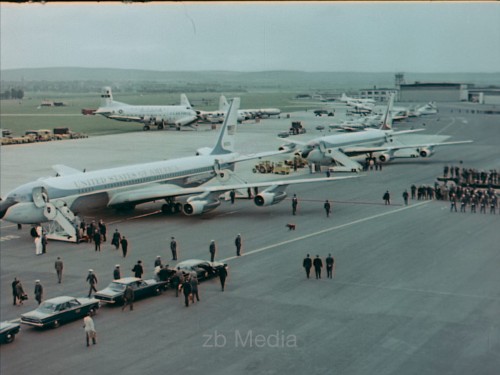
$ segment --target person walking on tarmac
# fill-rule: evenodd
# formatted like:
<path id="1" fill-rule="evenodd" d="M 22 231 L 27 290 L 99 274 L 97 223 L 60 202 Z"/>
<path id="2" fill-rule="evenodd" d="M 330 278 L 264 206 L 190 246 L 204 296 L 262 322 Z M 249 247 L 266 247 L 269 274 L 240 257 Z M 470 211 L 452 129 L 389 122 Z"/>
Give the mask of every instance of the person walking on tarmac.
<path id="1" fill-rule="evenodd" d="M 330 253 L 326 259 L 326 262 L 327 278 L 332 278 L 332 275 L 335 261 L 333 257 L 332 257 Z"/>
<path id="2" fill-rule="evenodd" d="M 211 262 L 214 262 L 216 251 L 216 245 L 214 240 L 211 240 L 211 242 L 209 246 L 209 249 Z"/>
<path id="3" fill-rule="evenodd" d="M 321 259 L 318 254 L 313 262 L 313 267 L 314 265 L 315 271 L 316 279 L 320 279 L 321 277 L 321 270 L 323 266 L 323 264 Z"/>
<path id="4" fill-rule="evenodd" d="M 305 269 L 307 278 L 309 279 L 310 277 L 310 271 L 312 267 L 312 261 L 310 257 L 310 254 L 307 254 L 306 258 L 304 258 L 303 262 L 303 266 Z"/>
<path id="5" fill-rule="evenodd" d="M 171 238 L 170 247 L 172 255 L 172 260 L 177 260 L 177 240 L 176 242 L 175 237 L 172 236 Z"/>
<path id="6" fill-rule="evenodd" d="M 89 299 L 91 296 L 92 291 L 97 292 L 96 286 L 98 282 L 97 277 L 92 269 L 89 269 L 88 275 L 86 279 L 90 286 L 88 296 Z"/>
<path id="7" fill-rule="evenodd" d="M 183 291 L 183 292 L 185 299 L 185 306 L 187 307 L 189 306 L 189 302 L 191 291 L 192 293 L 191 284 L 189 278 L 186 277 L 185 281 L 182 283 L 181 288 Z"/>
<path id="8" fill-rule="evenodd" d="M 120 241 L 120 242 L 122 249 L 123 257 L 125 258 L 127 256 L 128 246 L 128 240 L 123 236 Z"/>
<path id="9" fill-rule="evenodd" d="M 35 286 L 34 291 L 35 299 L 38 303 L 40 305 L 42 301 L 43 297 L 43 287 L 39 280 L 36 280 L 35 282 Z"/>
<path id="10" fill-rule="evenodd" d="M 221 285 L 221 290 L 224 291 L 225 287 L 225 283 L 227 276 L 227 272 L 226 265 L 224 265 L 219 272 L 219 277 Z"/>
<path id="11" fill-rule="evenodd" d="M 240 256 L 241 254 L 241 249 L 242 243 L 241 234 L 238 234 L 235 239 L 236 252 L 237 256 Z"/>
<path id="12" fill-rule="evenodd" d="M 297 208 L 298 204 L 298 199 L 295 193 L 292 198 L 292 215 L 296 215 Z"/>
<path id="13" fill-rule="evenodd" d="M 134 291 L 130 285 L 127 285 L 125 289 L 123 297 L 124 303 L 122 307 L 122 310 L 123 312 L 126 307 L 128 305 L 131 312 L 133 309 L 133 304 L 135 296 L 135 295 Z"/>
<path id="14" fill-rule="evenodd" d="M 409 194 L 407 190 L 405 190 L 402 195 L 404 200 L 404 204 L 407 205 L 408 205 L 408 202 Z"/>
<path id="15" fill-rule="evenodd" d="M 383 199 L 385 203 L 385 205 L 390 205 L 390 194 L 388 190 L 384 193 L 383 198 Z"/>
<path id="16" fill-rule="evenodd" d="M 326 212 L 326 217 L 329 217 L 331 212 L 331 205 L 329 201 L 327 199 L 324 204 L 324 208 Z"/>
<path id="17" fill-rule="evenodd" d="M 117 229 L 116 228 L 112 238 L 111 244 L 114 245 L 116 250 L 118 250 L 122 238 L 120 233 Z"/>

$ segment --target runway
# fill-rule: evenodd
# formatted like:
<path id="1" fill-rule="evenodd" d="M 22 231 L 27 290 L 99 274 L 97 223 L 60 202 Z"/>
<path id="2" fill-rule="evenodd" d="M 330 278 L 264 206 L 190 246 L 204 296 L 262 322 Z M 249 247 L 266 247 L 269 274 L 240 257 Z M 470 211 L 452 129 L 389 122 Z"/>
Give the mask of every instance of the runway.
<path id="1" fill-rule="evenodd" d="M 145 203 L 129 214 L 108 209 L 86 214 L 86 221 L 104 219 L 111 234 L 117 227 L 130 241 L 129 257 L 124 258 L 107 243 L 96 253 L 92 244 L 49 243 L 48 253 L 37 257 L 26 226 L 20 231 L 11 223 L 1 222 L 1 320 L 11 320 L 36 307 L 32 295 L 35 278 L 43 282 L 46 299 L 60 295 L 84 296 L 88 291 L 85 278 L 88 268 L 95 269 L 101 290 L 111 281 L 114 264 L 120 264 L 123 275 L 132 275 L 131 268 L 139 258 L 145 263 L 146 276 L 151 278 L 156 255 L 172 265 L 168 244 L 172 235 L 178 240 L 180 260 L 193 258 L 208 259 L 209 240 L 215 240 L 219 249 L 215 258 L 228 263 L 229 275 L 224 293 L 216 279 L 200 284 L 200 302 L 186 308 L 172 291 L 137 302 L 131 312 L 103 305 L 95 319 L 99 344 L 86 348 L 82 325 L 79 321 L 44 331 L 23 326 L 14 343 L 0 346 L 2 375 L 38 373 L 87 373 L 154 374 L 164 372 L 191 374 L 444 374 L 497 374 L 500 367 L 499 215 L 449 212 L 449 202 L 412 200 L 405 207 L 401 193 L 415 183 L 432 185 L 447 164 L 488 170 L 500 167 L 498 116 L 451 112 L 446 104 L 438 104 L 441 114 L 397 125 L 401 129 L 426 125 L 421 139 L 433 134 L 450 135 L 450 141 L 472 139 L 475 143 L 439 148 L 431 159 L 401 159 L 385 165 L 381 171 L 367 171 L 358 179 L 288 187 L 289 197 L 296 193 L 299 199 L 298 214 L 292 217 L 290 199 L 269 207 L 256 207 L 251 200 L 237 199 L 233 206 L 226 200 L 219 208 L 200 217 L 165 216 L 159 212 L 161 202 Z M 53 174 L 51 164 L 62 164 L 88 170 L 195 154 L 195 149 L 213 144 L 216 132 L 162 132 L 149 131 L 60 142 L 1 147 L 2 195 L 15 186 L 40 176 Z M 238 125 L 238 139 L 244 152 L 272 150 L 281 144 L 275 134 L 288 129 L 290 121 L 301 120 L 309 131 L 298 139 L 309 139 L 321 135 L 314 127 L 331 123 L 333 119 L 299 111 L 287 119 L 264 119 L 258 124 Z M 331 252 L 336 262 L 335 279 L 326 279 L 325 269 L 321 279 L 307 279 L 301 262 L 307 253 L 324 258 Z M 15 276 L 20 277 L 31 298 L 22 306 L 12 306 L 10 284 Z M 246 180 L 284 177 L 251 173 L 254 162 L 246 162 L 235 169 Z M 65 261 L 63 283 L 58 285 L 53 263 L 58 255 Z M 240 232 L 243 239 L 243 256 L 235 257 L 234 237 Z M 333 214 L 328 219 L 322 209 L 325 198 L 333 202 Z M 382 196 L 389 189 L 393 204 L 384 206 Z M 316 176 L 304 169 L 288 178 Z M 296 223 L 296 231 L 287 230 L 286 223 Z"/>

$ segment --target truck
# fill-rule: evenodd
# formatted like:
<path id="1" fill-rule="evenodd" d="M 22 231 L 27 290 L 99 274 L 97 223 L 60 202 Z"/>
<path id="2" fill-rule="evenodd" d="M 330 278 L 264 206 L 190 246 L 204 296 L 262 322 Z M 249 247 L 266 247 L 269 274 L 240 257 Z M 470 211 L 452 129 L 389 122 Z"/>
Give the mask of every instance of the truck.
<path id="1" fill-rule="evenodd" d="M 306 133 L 306 129 L 303 126 L 301 121 L 292 121 L 291 126 L 289 130 L 289 134 L 292 135 L 302 134 Z"/>
<path id="2" fill-rule="evenodd" d="M 88 136 L 82 133 L 72 132 L 69 128 L 65 127 L 59 127 L 53 129 L 53 133 L 56 139 L 59 140 L 70 139 L 87 138 Z"/>

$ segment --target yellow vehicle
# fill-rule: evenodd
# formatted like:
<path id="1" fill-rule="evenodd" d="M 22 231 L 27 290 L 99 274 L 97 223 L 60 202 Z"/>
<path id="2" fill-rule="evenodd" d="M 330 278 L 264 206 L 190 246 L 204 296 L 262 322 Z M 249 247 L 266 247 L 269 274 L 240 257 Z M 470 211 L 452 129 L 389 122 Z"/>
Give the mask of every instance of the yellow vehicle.
<path id="1" fill-rule="evenodd" d="M 289 174 L 291 169 L 289 166 L 282 162 L 281 162 L 274 164 L 274 174 Z"/>
<path id="2" fill-rule="evenodd" d="M 33 136 L 37 142 L 42 141 L 49 141 L 54 139 L 54 136 L 51 130 L 45 129 L 40 129 L 38 130 L 29 130 L 25 132 L 26 137 L 27 136 Z"/>
<path id="3" fill-rule="evenodd" d="M 255 173 L 259 172 L 260 173 L 273 173 L 274 165 L 275 164 L 269 161 L 263 161 L 257 164 L 256 164 L 252 170 Z"/>

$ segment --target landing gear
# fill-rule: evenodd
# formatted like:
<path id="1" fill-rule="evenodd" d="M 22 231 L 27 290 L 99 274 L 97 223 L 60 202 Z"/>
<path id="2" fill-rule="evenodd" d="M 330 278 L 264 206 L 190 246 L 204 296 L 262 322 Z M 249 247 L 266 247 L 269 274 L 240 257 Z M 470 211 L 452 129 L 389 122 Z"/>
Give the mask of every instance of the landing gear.
<path id="1" fill-rule="evenodd" d="M 164 128 L 164 124 L 162 123 L 161 122 L 158 126 L 158 130 L 163 130 Z"/>
<path id="2" fill-rule="evenodd" d="M 182 211 L 182 204 L 178 202 L 170 202 L 165 204 L 163 204 L 161 209 L 163 214 L 167 215 L 176 214 Z"/>
<path id="3" fill-rule="evenodd" d="M 144 131 L 149 131 L 150 130 L 150 126 L 148 125 L 144 125 L 143 128 Z"/>

